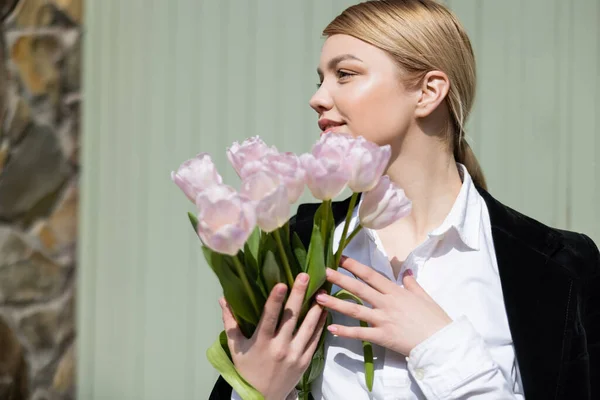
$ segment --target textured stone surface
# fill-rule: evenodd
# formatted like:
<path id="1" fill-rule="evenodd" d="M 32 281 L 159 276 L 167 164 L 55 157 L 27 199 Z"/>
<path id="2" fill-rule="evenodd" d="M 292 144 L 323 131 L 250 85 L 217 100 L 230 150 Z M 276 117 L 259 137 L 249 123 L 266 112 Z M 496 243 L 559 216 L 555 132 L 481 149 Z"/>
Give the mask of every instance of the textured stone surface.
<path id="1" fill-rule="evenodd" d="M 64 191 L 62 198 L 49 218 L 38 223 L 32 230 L 32 234 L 38 238 L 45 249 L 51 254 L 55 254 L 59 251 L 74 246 L 76 241 L 77 235 L 78 197 L 78 189 L 76 185 L 72 184 Z"/>
<path id="2" fill-rule="evenodd" d="M 74 298 L 72 290 L 65 295 L 57 300 L 35 306 L 28 309 L 20 315 L 16 324 L 23 337 L 23 341 L 25 345 L 30 352 L 46 352 L 59 347 L 74 335 Z"/>
<path id="3" fill-rule="evenodd" d="M 68 274 L 68 269 L 59 265 L 51 259 L 31 246 L 23 235 L 10 228 L 0 226 L 0 304 L 28 303 L 29 302 L 49 300 L 61 293 L 65 285 Z"/>
<path id="4" fill-rule="evenodd" d="M 8 157 L 9 148 L 9 144 L 7 139 L 0 141 L 0 174 L 2 174 L 2 172 L 7 161 Z"/>
<path id="5" fill-rule="evenodd" d="M 13 17 L 17 26 L 22 28 L 33 27 L 43 27 L 51 24 L 53 17 L 53 11 L 51 7 L 51 1 L 43 0 L 20 0 L 18 5 L 13 14 Z"/>
<path id="6" fill-rule="evenodd" d="M 75 352 L 75 345 L 71 343 L 71 345 L 62 358 L 57 366 L 52 385 L 53 390 L 59 394 L 64 394 L 69 395 L 70 398 L 74 398 L 73 388 L 75 387 L 75 375 L 76 371 Z"/>
<path id="7" fill-rule="evenodd" d="M 0 219 L 11 220 L 31 209 L 46 197 L 56 191 L 69 175 L 70 169 L 64 158 L 57 139 L 53 132 L 49 128 L 42 126 L 34 126 L 18 146 L 12 150 L 10 160 L 6 165 L 0 177 Z"/>
<path id="8" fill-rule="evenodd" d="M 13 10 L 6 20 L 2 21 L 0 39 L 0 386 L 0 400 L 75 400 L 75 287 L 78 192 L 81 69 L 83 0 L 17 0 L 15 8 L 0 1 L 0 11 Z"/>
<path id="9" fill-rule="evenodd" d="M 7 90 L 6 99 L 6 108 L 7 106 L 3 129 L 7 137 L 12 144 L 16 144 L 21 140 L 32 121 L 31 109 L 28 103 L 20 96 L 12 90 Z"/>
<path id="10" fill-rule="evenodd" d="M 62 13 L 70 18 L 74 22 L 78 24 L 78 25 L 82 23 L 83 13 L 83 0 L 55 0 L 54 3 L 58 10 Z"/>
<path id="11" fill-rule="evenodd" d="M 16 336 L 5 320 L 0 315 L 0 399 L 26 399 L 27 391 L 27 373 L 23 350 Z"/>
<path id="12" fill-rule="evenodd" d="M 60 42 L 53 36 L 24 35 L 19 37 L 12 46 L 11 56 L 18 69 L 21 80 L 29 94 L 34 96 L 41 95 L 48 95 L 58 99 L 58 84 L 59 72 L 55 60 L 60 49 Z"/>

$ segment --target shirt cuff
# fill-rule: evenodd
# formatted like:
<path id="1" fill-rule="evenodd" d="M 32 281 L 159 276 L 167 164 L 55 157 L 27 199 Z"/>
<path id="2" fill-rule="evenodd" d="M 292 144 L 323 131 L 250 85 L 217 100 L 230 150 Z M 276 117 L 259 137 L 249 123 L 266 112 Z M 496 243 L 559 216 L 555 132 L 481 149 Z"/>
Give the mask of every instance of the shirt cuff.
<path id="1" fill-rule="evenodd" d="M 445 327 L 418 345 L 412 350 L 407 358 L 407 366 L 410 372 L 415 379 L 427 398 L 433 398 L 438 399 L 447 397 L 457 388 L 474 379 L 480 373 L 496 366 L 488 351 L 483 339 L 476 331 L 466 316 L 461 316 Z"/>

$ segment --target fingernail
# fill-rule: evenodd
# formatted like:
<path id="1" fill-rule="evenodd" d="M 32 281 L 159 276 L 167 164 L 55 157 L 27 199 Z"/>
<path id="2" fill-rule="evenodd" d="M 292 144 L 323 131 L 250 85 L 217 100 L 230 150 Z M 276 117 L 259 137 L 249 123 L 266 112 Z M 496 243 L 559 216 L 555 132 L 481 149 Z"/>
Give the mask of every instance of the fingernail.
<path id="1" fill-rule="evenodd" d="M 219 298 L 218 303 L 219 301 L 219 305 L 223 308 L 227 307 L 226 306 L 226 303 L 224 298 Z"/>
<path id="2" fill-rule="evenodd" d="M 333 272 L 334 271 L 330 268 L 326 268 L 326 276 L 329 277 Z"/>
<path id="3" fill-rule="evenodd" d="M 403 274 L 403 277 L 409 276 L 413 276 L 413 271 L 411 269 L 407 269 Z"/>
<path id="4" fill-rule="evenodd" d="M 276 290 L 277 290 L 276 293 L 278 296 L 284 296 L 287 290 L 287 286 L 281 285 L 283 286 L 279 286 Z"/>
<path id="5" fill-rule="evenodd" d="M 344 262 L 348 257 L 344 255 L 343 254 L 340 258 L 340 264 L 344 263 Z"/>
<path id="6" fill-rule="evenodd" d="M 298 276 L 298 278 L 300 283 L 307 283 L 309 279 L 309 275 L 304 273 L 303 273 Z"/>
<path id="7" fill-rule="evenodd" d="M 332 333 L 336 333 L 338 330 L 338 328 L 337 327 L 333 325 L 330 325 L 326 328 Z"/>
<path id="8" fill-rule="evenodd" d="M 327 296 L 325 294 L 321 293 L 316 296 L 317 303 L 318 302 L 323 303 L 325 303 L 327 299 Z"/>

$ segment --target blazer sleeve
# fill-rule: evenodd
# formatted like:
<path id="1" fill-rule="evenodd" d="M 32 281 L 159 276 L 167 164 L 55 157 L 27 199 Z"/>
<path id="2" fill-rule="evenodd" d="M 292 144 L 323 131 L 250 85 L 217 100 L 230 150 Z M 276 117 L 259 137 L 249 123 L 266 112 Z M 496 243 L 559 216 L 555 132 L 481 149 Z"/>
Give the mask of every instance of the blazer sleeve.
<path id="1" fill-rule="evenodd" d="M 589 246 L 590 252 L 588 258 L 590 267 L 588 277 L 584 284 L 584 299 L 583 322 L 586 335 L 589 358 L 590 388 L 591 394 L 590 398 L 595 399 L 600 399 L 600 253 L 598 248 L 590 238 L 584 235 Z"/>

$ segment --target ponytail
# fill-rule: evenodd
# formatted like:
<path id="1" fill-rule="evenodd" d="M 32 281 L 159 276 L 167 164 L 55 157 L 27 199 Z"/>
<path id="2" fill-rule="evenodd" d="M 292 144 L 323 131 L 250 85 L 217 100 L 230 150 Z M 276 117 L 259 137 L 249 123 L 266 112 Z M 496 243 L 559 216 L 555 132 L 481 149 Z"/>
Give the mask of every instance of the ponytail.
<path id="1" fill-rule="evenodd" d="M 464 137 L 463 137 L 455 148 L 455 160 L 465 166 L 475 185 L 478 186 L 487 191 L 487 183 L 481 167 L 472 149 Z"/>

